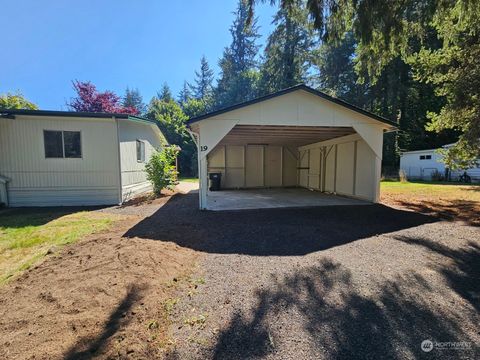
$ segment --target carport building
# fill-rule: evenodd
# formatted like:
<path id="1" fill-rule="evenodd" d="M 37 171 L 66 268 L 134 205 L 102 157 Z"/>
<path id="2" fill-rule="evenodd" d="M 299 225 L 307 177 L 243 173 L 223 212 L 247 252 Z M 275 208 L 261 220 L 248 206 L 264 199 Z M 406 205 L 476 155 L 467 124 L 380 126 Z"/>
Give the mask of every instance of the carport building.
<path id="1" fill-rule="evenodd" d="M 197 143 L 198 153 L 200 188 L 200 209 L 213 209 L 212 198 L 218 199 L 222 193 L 214 194 L 208 190 L 209 173 L 218 172 L 222 174 L 221 189 L 254 189 L 298 187 L 375 202 L 379 199 L 383 137 L 384 132 L 395 130 L 394 122 L 337 99 L 304 85 L 299 85 L 266 96 L 190 119 L 188 125 Z"/>

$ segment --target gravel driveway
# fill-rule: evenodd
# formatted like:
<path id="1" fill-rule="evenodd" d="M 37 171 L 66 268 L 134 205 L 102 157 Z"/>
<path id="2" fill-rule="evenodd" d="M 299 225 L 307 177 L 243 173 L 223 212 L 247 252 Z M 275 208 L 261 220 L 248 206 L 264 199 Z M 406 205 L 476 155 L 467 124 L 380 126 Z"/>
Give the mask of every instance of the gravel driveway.
<path id="1" fill-rule="evenodd" d="M 442 221 L 416 213 L 393 209 L 382 205 L 210 212 L 197 211 L 197 194 L 176 196 L 151 216 L 129 230 L 125 236 L 170 241 L 201 252 L 197 288 L 182 296 L 174 311 L 172 329 L 174 345 L 168 357 L 182 359 L 342 359 L 475 358 L 480 356 L 480 228 Z M 432 340 L 434 349 L 425 353 L 420 347 L 423 340 Z M 440 349 L 454 342 L 462 349 Z"/>

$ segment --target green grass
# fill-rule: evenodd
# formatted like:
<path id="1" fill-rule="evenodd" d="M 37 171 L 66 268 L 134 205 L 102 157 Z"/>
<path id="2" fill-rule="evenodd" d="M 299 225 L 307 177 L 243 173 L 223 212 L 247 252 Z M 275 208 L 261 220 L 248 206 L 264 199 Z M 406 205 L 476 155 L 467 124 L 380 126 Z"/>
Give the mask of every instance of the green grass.
<path id="1" fill-rule="evenodd" d="M 403 193 L 408 195 L 437 196 L 450 197 L 458 199 L 465 198 L 471 198 L 473 195 L 473 199 L 480 200 L 480 198 L 476 199 L 476 198 L 480 196 L 480 186 L 477 184 L 463 184 L 447 182 L 424 182 L 420 181 L 410 182 L 404 182 L 387 180 L 389 181 L 381 181 L 381 193 L 399 194 Z"/>
<path id="2" fill-rule="evenodd" d="M 115 219 L 114 215 L 95 212 L 83 211 L 68 214 L 63 210 L 9 210 L 0 211 L 0 284 L 5 283 L 33 265 L 43 258 L 51 248 L 58 247 L 74 242 L 84 236 L 107 229 Z"/>
<path id="3" fill-rule="evenodd" d="M 187 182 L 196 183 L 200 180 L 198 178 L 188 177 L 180 177 L 179 180 L 180 181 Z"/>

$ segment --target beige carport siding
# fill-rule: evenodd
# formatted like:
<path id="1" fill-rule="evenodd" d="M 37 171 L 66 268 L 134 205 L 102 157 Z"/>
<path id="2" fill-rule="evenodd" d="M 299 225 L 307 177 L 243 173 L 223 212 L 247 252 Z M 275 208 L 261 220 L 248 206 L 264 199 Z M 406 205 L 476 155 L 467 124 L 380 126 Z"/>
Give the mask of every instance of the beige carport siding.
<path id="1" fill-rule="evenodd" d="M 208 174 L 213 171 L 222 173 L 222 189 L 250 189 L 299 187 L 376 202 L 378 201 L 383 137 L 383 132 L 395 129 L 395 123 L 328 96 L 304 85 L 300 85 L 270 95 L 190 120 L 189 125 L 198 147 L 200 190 L 200 209 L 210 209 L 209 196 L 222 197 L 221 193 L 213 194 L 208 191 Z"/>

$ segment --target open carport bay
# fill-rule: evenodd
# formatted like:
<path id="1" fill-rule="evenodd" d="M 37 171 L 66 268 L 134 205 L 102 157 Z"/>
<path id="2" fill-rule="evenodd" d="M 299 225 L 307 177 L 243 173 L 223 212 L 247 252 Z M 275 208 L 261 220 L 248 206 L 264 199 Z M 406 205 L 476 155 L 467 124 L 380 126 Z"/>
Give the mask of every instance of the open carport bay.
<path id="1" fill-rule="evenodd" d="M 355 204 L 375 201 L 377 195 L 376 168 L 375 154 L 352 128 L 292 127 L 280 126 L 240 126 L 236 125 L 225 137 L 207 156 L 208 173 L 221 173 L 221 188 L 228 191 L 215 192 L 210 190 L 206 195 L 207 209 L 218 210 L 280 207 L 290 207 Z M 338 197 L 334 195 L 341 195 L 349 197 Z"/>

